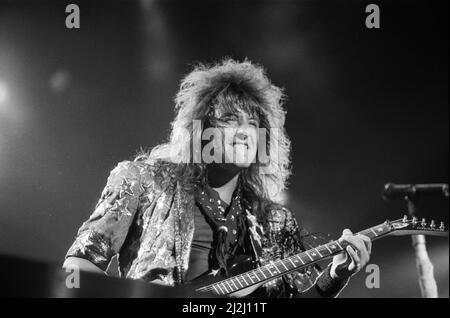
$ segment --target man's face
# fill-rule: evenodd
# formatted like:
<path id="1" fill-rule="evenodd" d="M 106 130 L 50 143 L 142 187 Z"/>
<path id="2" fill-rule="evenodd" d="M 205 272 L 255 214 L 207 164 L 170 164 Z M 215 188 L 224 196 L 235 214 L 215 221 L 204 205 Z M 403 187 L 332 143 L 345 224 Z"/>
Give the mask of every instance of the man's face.
<path id="1" fill-rule="evenodd" d="M 217 140 L 214 137 L 214 147 L 221 147 L 222 151 L 222 162 L 228 163 L 232 163 L 239 167 L 245 168 L 250 166 L 252 162 L 256 162 L 258 139 L 258 135 L 259 121 L 256 117 L 241 110 L 237 112 L 229 112 L 220 108 L 214 110 L 213 117 L 211 120 L 212 126 L 220 130 L 221 140 Z"/>

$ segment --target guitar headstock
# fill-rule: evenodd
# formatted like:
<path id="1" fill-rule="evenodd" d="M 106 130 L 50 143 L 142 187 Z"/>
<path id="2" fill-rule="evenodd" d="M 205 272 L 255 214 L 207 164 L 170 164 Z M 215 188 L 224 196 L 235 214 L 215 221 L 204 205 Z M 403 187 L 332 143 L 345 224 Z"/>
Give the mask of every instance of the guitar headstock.
<path id="1" fill-rule="evenodd" d="M 420 220 L 417 217 L 409 218 L 406 215 L 401 219 L 393 221 L 386 221 L 385 225 L 389 228 L 389 235 L 401 236 L 404 235 L 420 235 L 443 236 L 449 236 L 448 227 L 441 221 L 438 225 L 433 219 L 429 222 L 424 218 Z"/>

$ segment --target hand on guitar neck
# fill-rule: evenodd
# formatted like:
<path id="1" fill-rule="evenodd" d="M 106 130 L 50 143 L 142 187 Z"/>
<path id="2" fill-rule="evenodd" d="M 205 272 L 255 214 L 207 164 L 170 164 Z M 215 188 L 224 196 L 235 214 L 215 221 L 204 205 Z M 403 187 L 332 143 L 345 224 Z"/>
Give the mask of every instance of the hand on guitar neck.
<path id="1" fill-rule="evenodd" d="M 357 273 L 366 266 L 370 259 L 372 244 L 371 239 L 367 236 L 360 234 L 353 234 L 349 229 L 345 229 L 340 239 L 338 240 L 340 243 L 345 242 L 349 244 L 343 252 L 333 257 L 333 262 L 330 269 L 330 274 L 333 279 L 346 279 Z"/>

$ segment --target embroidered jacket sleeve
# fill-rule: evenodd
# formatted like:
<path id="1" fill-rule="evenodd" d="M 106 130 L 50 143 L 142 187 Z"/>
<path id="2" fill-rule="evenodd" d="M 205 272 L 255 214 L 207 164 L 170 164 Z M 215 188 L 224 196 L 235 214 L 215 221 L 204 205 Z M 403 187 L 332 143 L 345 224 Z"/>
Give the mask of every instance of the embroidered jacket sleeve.
<path id="1" fill-rule="evenodd" d="M 323 270 L 318 266 L 312 266 L 304 270 L 293 272 L 282 277 L 285 285 L 285 291 L 288 295 L 284 296 L 305 297 L 336 297 L 347 284 L 349 280 L 336 280 L 331 277 L 330 272 L 331 263 Z M 279 243 L 281 246 L 283 258 L 297 254 L 303 251 L 319 245 L 319 243 L 314 243 L 314 240 L 309 240 L 306 244 L 306 238 L 310 234 L 303 229 L 300 229 L 293 213 L 284 208 L 282 210 L 285 215 L 285 219 L 284 226 L 281 231 L 282 233 L 280 236 L 281 240 Z"/>
<path id="2" fill-rule="evenodd" d="M 141 191 L 140 180 L 141 177 L 139 167 L 135 162 L 123 161 L 118 164 L 110 173 L 106 185 L 103 190 L 94 210 L 87 221 L 82 224 L 72 245 L 68 251 L 65 257 L 77 257 L 87 259 L 101 269 L 106 271 L 112 257 L 118 253 L 124 242 L 138 205 L 139 196 Z"/>

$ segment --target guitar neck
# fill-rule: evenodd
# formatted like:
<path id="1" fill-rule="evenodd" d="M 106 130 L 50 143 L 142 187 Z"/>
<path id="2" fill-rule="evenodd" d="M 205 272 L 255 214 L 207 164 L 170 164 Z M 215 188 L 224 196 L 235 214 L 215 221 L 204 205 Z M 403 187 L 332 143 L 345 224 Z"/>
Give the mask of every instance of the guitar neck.
<path id="1" fill-rule="evenodd" d="M 286 258 L 282 260 L 278 260 L 244 273 L 204 287 L 199 289 L 199 291 L 212 292 L 221 295 L 227 295 L 250 287 L 259 284 L 264 283 L 278 277 L 297 270 L 307 267 L 337 254 L 344 250 L 348 244 L 345 242 L 340 242 L 336 240 L 328 243 Z M 384 223 L 373 227 L 372 227 L 358 233 L 368 236 L 372 241 L 377 239 L 390 232 L 390 228 L 388 224 Z"/>

